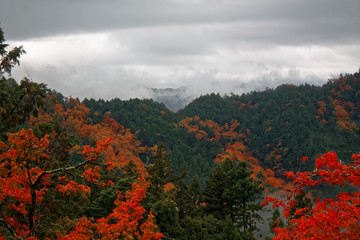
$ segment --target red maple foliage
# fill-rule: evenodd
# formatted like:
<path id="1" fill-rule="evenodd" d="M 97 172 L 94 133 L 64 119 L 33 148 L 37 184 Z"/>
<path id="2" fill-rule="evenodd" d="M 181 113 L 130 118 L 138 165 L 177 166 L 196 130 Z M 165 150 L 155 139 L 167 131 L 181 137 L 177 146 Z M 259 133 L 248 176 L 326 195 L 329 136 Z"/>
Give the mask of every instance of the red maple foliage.
<path id="1" fill-rule="evenodd" d="M 0 222 L 15 236 L 21 238 L 24 236 L 32 236 L 36 228 L 36 223 L 40 220 L 36 213 L 40 203 L 43 201 L 43 197 L 47 192 L 49 187 L 54 187 L 65 194 L 69 192 L 79 192 L 90 193 L 90 187 L 71 181 L 66 181 L 66 178 L 59 178 L 60 182 L 56 183 L 51 179 L 53 175 L 64 173 L 86 165 L 90 165 L 96 161 L 100 155 L 110 143 L 112 139 L 106 138 L 97 142 L 97 147 L 93 148 L 88 146 L 84 147 L 83 155 L 86 159 L 77 165 L 66 167 L 51 169 L 43 168 L 43 164 L 51 157 L 47 154 L 49 146 L 48 136 L 39 139 L 34 135 L 32 130 L 26 130 L 24 129 L 16 133 L 8 135 L 8 144 L 0 143 L 0 203 L 6 207 L 0 216 Z"/>
<path id="2" fill-rule="evenodd" d="M 350 132 L 354 134 L 355 134 L 354 129 L 355 131 L 359 129 L 357 125 L 351 118 L 349 113 L 344 106 L 347 106 L 346 103 L 342 103 L 342 102 L 336 99 L 332 99 L 330 96 L 330 101 L 331 101 L 335 109 L 335 113 L 337 122 L 337 125 L 342 129 Z"/>
<path id="3" fill-rule="evenodd" d="M 234 120 L 231 121 L 231 126 L 227 123 L 222 126 L 212 120 L 208 120 L 202 121 L 198 115 L 193 118 L 187 117 L 179 122 L 179 126 L 187 128 L 189 132 L 195 133 L 198 140 L 206 139 L 212 141 L 218 141 L 222 138 L 226 138 L 232 140 L 239 138 L 244 138 L 246 137 L 244 133 L 239 133 L 234 130 L 240 126 L 240 124 L 238 121 Z M 214 133 L 215 137 L 209 139 L 208 134 L 205 130 L 201 130 L 201 128 L 206 128 L 211 129 Z"/>
<path id="4" fill-rule="evenodd" d="M 270 169 L 265 169 L 260 166 L 259 160 L 252 156 L 246 147 L 243 140 L 252 133 L 246 128 L 246 134 L 237 131 L 240 127 L 240 123 L 233 119 L 230 124 L 227 123 L 222 126 L 211 120 L 202 121 L 199 116 L 192 117 L 187 117 L 179 122 L 178 126 L 186 128 L 189 132 L 194 133 L 198 140 L 206 140 L 215 142 L 219 142 L 221 138 L 228 141 L 225 147 L 223 153 L 217 155 L 216 159 L 214 161 L 218 163 L 223 162 L 226 158 L 230 158 L 233 161 L 243 161 L 249 164 L 252 172 L 251 177 L 255 179 L 260 180 L 265 188 L 265 191 L 282 190 L 290 189 L 290 186 L 282 179 L 275 177 L 274 171 Z M 215 137 L 209 138 L 210 134 L 204 130 L 200 130 L 203 128 L 212 130 Z M 256 103 L 253 107 L 257 107 Z"/>
<path id="5" fill-rule="evenodd" d="M 17 239 L 36 240 L 37 225 L 42 221 L 42 215 L 38 213 L 40 208 L 44 208 L 44 195 L 48 193 L 49 188 L 57 189 L 65 195 L 81 192 L 87 194 L 91 191 L 90 187 L 84 184 L 80 184 L 75 181 L 67 179 L 65 174 L 78 169 L 83 169 L 83 177 L 90 183 L 98 182 L 100 166 L 106 167 L 110 164 L 108 160 L 102 161 L 100 156 L 109 146 L 112 142 L 111 138 L 105 137 L 97 142 L 96 147 L 84 146 L 82 153 L 84 160 L 74 165 L 55 168 L 47 168 L 45 163 L 50 159 L 49 152 L 50 145 L 49 136 L 38 139 L 31 129 L 27 130 L 23 129 L 17 133 L 9 134 L 8 143 L 0 142 L 0 203 L 2 207 L 0 214 L 0 224 L 4 227 Z M 77 224 L 75 229 L 64 236 L 59 233 L 58 237 L 62 239 L 94 239 L 94 235 L 90 235 L 95 227 L 98 237 L 99 233 L 102 239 L 115 239 L 115 236 L 122 236 L 126 239 L 134 239 L 127 236 L 135 236 L 139 239 L 160 239 L 162 235 L 156 232 L 157 227 L 153 222 L 153 217 L 151 213 L 145 220 L 143 216 L 145 209 L 139 205 L 141 201 L 145 196 L 145 190 L 149 183 L 142 179 L 137 183 L 133 183 L 133 190 L 126 192 L 125 201 L 119 192 L 118 198 L 115 202 L 116 207 L 108 217 L 93 223 L 83 217 Z M 107 185 L 114 184 L 107 181 Z M 5 239 L 1 235 L 0 239 Z"/>
<path id="6" fill-rule="evenodd" d="M 85 105 L 80 103 L 78 100 L 70 98 L 66 109 L 61 105 L 53 95 L 49 95 L 47 99 L 47 104 L 50 105 L 49 109 L 53 109 L 54 113 L 53 114 L 61 124 L 67 131 L 84 140 L 92 142 L 100 140 L 104 135 L 113 138 L 113 143 L 105 151 L 104 155 L 108 163 L 119 168 L 123 167 L 131 161 L 135 163 L 137 169 L 142 176 L 147 176 L 148 174 L 145 169 L 144 164 L 138 156 L 140 154 L 151 150 L 141 145 L 140 141 L 136 140 L 136 133 L 132 134 L 129 129 L 127 129 L 111 117 L 111 112 L 106 112 L 101 124 L 92 124 L 87 120 L 89 116 L 89 110 Z M 40 110 L 38 119 L 32 116 L 30 120 L 30 124 L 34 125 L 54 119 L 46 113 Z M 80 149 L 80 146 L 76 146 L 74 150 Z"/>
<path id="7" fill-rule="evenodd" d="M 326 111 L 326 105 L 324 101 L 319 101 L 317 102 L 319 106 L 319 107 L 317 111 L 317 112 L 320 116 L 324 116 L 324 115 Z"/>
<path id="8" fill-rule="evenodd" d="M 144 216 L 145 210 L 140 204 L 145 195 L 145 191 L 149 184 L 141 177 L 138 182 L 133 183 L 132 190 L 126 192 L 125 199 L 119 191 L 115 204 L 116 206 L 110 215 L 105 218 L 98 219 L 95 223 L 84 217 L 77 223 L 73 231 L 72 231 L 65 236 L 58 232 L 58 239 L 62 240 L 83 239 L 128 239 L 151 240 L 162 239 L 163 234 L 157 232 L 157 227 L 154 223 L 154 217 L 151 211 L 145 220 Z"/>
<path id="9" fill-rule="evenodd" d="M 283 228 L 274 228 L 275 235 L 274 240 L 301 239 L 359 239 L 360 231 L 360 193 L 359 189 L 360 185 L 360 154 L 355 154 L 352 156 L 353 164 L 345 164 L 337 158 L 336 153 L 330 152 L 316 158 L 315 170 L 311 172 L 299 172 L 295 174 L 291 172 L 286 173 L 287 178 L 292 178 L 295 186 L 288 199 L 284 201 L 271 197 L 266 198 L 263 205 L 271 201 L 274 207 L 282 206 L 285 218 L 290 218 L 290 212 L 293 207 L 297 205 L 295 198 L 296 194 L 302 194 L 304 187 L 314 187 L 325 182 L 331 185 L 337 185 L 344 186 L 345 182 L 357 187 L 358 191 L 353 193 L 347 192 L 343 192 L 337 195 L 335 199 L 317 199 L 311 208 L 298 208 L 293 215 L 297 216 L 288 220 L 288 225 Z"/>
<path id="10" fill-rule="evenodd" d="M 227 144 L 226 149 L 225 147 L 224 153 L 218 155 L 214 162 L 223 162 L 227 157 L 234 161 L 243 161 L 249 164 L 250 168 L 252 172 L 251 177 L 255 179 L 260 180 L 266 191 L 282 190 L 286 190 L 290 189 L 290 185 L 288 184 L 282 179 L 275 177 L 274 171 L 270 169 L 264 169 L 260 164 L 258 159 L 252 156 L 252 155 L 247 149 L 245 145 L 242 142 L 238 141 L 231 144 Z"/>

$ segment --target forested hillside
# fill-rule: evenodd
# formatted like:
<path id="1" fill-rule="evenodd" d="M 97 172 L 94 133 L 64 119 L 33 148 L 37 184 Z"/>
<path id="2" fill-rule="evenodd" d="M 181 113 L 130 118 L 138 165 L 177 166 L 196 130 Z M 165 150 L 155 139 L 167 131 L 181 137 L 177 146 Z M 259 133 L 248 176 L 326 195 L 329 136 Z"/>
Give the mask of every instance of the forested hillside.
<path id="1" fill-rule="evenodd" d="M 214 93 L 197 98 L 184 108 L 176 113 L 171 112 L 163 105 L 150 100 L 135 99 L 127 101 L 116 99 L 108 101 L 90 99 L 84 99 L 83 104 L 89 108 L 91 119 L 98 122 L 104 114 L 110 114 L 118 122 L 131 130 L 144 145 L 152 146 L 161 142 L 167 146 L 174 167 L 180 171 L 189 170 L 188 176 L 197 176 L 203 183 L 215 166 L 213 162 L 217 155 L 226 149 L 226 144 L 232 143 L 236 140 L 244 144 L 251 155 L 259 160 L 261 166 L 274 170 L 276 176 L 282 177 L 285 171 L 309 170 L 314 166 L 312 162 L 305 163 L 300 159 L 304 156 L 312 158 L 319 154 L 329 151 L 336 151 L 342 159 L 347 159 L 357 150 L 360 143 L 359 132 L 359 96 L 360 90 L 359 73 L 340 75 L 339 79 L 330 79 L 324 86 L 312 86 L 307 84 L 298 86 L 290 85 L 282 85 L 276 88 L 260 92 L 253 92 L 241 95 L 222 96 Z M 230 126 L 236 120 L 238 124 L 232 131 L 237 134 L 236 139 L 227 139 L 220 133 L 221 137 L 213 141 L 209 141 L 210 136 L 215 136 L 216 130 L 208 125 L 199 122 L 210 121 L 219 126 Z M 198 131 L 192 130 L 180 123 L 188 118 L 201 131 L 206 131 L 208 136 L 202 139 L 197 138 Z"/>
<path id="2" fill-rule="evenodd" d="M 55 90 L 48 89 L 45 84 L 33 82 L 26 78 L 20 81 L 11 78 L 11 72 L 25 51 L 20 47 L 8 51 L 0 28 L 0 139 L 0 239 L 196 239 L 265 239 L 275 234 L 275 239 L 293 239 L 307 231 L 306 237 L 325 236 L 327 240 L 339 235 L 341 239 L 355 239 L 359 232 L 359 161 L 360 73 L 342 75 L 321 86 L 299 85 L 286 85 L 260 92 L 253 92 L 241 95 L 222 96 L 214 93 L 197 98 L 181 110 L 175 113 L 151 99 L 105 100 L 67 98 Z M 265 205 L 272 202 L 275 209 L 271 218 L 264 219 Z M 311 226 L 311 222 L 331 222 L 325 232 L 320 224 Z M 340 185 L 341 189 L 351 191 L 338 194 L 330 185 Z M 274 197 L 289 194 L 284 202 Z M 258 233 L 260 224 L 270 227 Z M 326 192 L 332 199 L 324 199 Z M 283 208 L 282 215 L 277 207 Z"/>
<path id="3" fill-rule="evenodd" d="M 202 119 L 209 119 L 222 124 L 229 123 L 233 120 L 240 122 L 241 128 L 250 132 L 246 142 L 252 154 L 261 161 L 263 165 L 272 168 L 277 167 L 288 170 L 305 170 L 311 168 L 310 163 L 303 164 L 299 161 L 302 156 L 313 157 L 317 154 L 332 151 L 338 152 L 341 158 L 346 159 L 358 150 L 359 142 L 359 92 L 360 88 L 359 73 L 342 75 L 338 78 L 330 80 L 323 86 L 311 86 L 307 84 L 298 86 L 290 85 L 284 85 L 261 92 L 252 92 L 239 96 L 235 95 L 222 97 L 218 95 L 212 94 L 200 97 L 178 113 L 182 117 L 191 116 L 198 116 Z"/>

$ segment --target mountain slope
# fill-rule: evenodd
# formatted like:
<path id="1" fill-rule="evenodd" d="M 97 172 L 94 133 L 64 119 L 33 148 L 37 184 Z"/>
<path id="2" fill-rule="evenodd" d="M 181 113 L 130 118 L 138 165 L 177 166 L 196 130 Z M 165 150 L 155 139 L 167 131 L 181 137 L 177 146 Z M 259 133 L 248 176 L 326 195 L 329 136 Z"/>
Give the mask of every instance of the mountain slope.
<path id="1" fill-rule="evenodd" d="M 247 139 L 247 144 L 253 155 L 259 159 L 264 166 L 278 169 L 277 173 L 281 174 L 286 170 L 306 170 L 311 168 L 308 163 L 304 163 L 300 160 L 302 156 L 313 157 L 317 154 L 332 151 L 338 152 L 341 158 L 348 159 L 351 154 L 359 151 L 360 140 L 359 135 L 359 114 L 359 98 L 360 88 L 359 73 L 345 75 L 330 81 L 321 87 L 306 84 L 298 86 L 290 85 L 281 85 L 275 89 L 271 89 L 261 92 L 253 92 L 239 96 L 235 95 L 222 97 L 218 95 L 212 94 L 200 97 L 192 102 L 185 108 L 177 113 L 182 117 L 192 117 L 197 115 L 202 119 L 213 120 L 221 124 L 229 123 L 233 119 L 239 122 L 242 129 L 246 129 L 251 133 Z"/>

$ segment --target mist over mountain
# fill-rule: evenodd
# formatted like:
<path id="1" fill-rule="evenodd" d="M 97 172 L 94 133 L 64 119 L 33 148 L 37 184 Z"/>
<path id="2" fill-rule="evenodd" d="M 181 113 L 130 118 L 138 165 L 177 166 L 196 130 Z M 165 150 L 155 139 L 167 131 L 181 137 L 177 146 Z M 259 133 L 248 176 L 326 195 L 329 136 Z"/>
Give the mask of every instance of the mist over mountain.
<path id="1" fill-rule="evenodd" d="M 162 103 L 170 110 L 175 112 L 185 107 L 190 101 L 194 99 L 194 97 L 191 97 L 188 93 L 188 88 L 186 87 L 180 87 L 178 88 L 151 88 L 151 98 L 156 101 Z"/>

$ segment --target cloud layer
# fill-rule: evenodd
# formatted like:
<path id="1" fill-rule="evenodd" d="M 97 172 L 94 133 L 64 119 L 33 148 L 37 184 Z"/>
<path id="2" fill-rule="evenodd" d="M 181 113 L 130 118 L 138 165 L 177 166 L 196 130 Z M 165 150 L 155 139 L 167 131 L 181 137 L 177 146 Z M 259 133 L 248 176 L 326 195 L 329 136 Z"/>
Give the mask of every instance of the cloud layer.
<path id="1" fill-rule="evenodd" d="M 353 72 L 358 70 L 360 59 L 360 16 L 358 12 L 360 5 L 358 0 L 337 1 L 333 0 L 296 1 L 292 0 L 259 1 L 219 0 L 154 0 L 150 1 L 130 0 L 119 1 L 111 0 L 105 2 L 93 0 L 59 1 L 20 1 L 2 0 L 0 11 L 1 26 L 12 45 L 23 45 L 28 53 L 21 59 L 21 66 L 13 73 L 17 77 L 29 75 L 35 81 L 43 82 L 66 95 L 109 99 L 115 97 L 123 99 L 152 96 L 151 88 L 171 88 L 186 87 L 188 95 L 192 97 L 211 92 L 230 93 L 240 93 L 272 87 L 285 83 L 303 83 L 322 84 L 329 78 L 342 72 Z"/>

